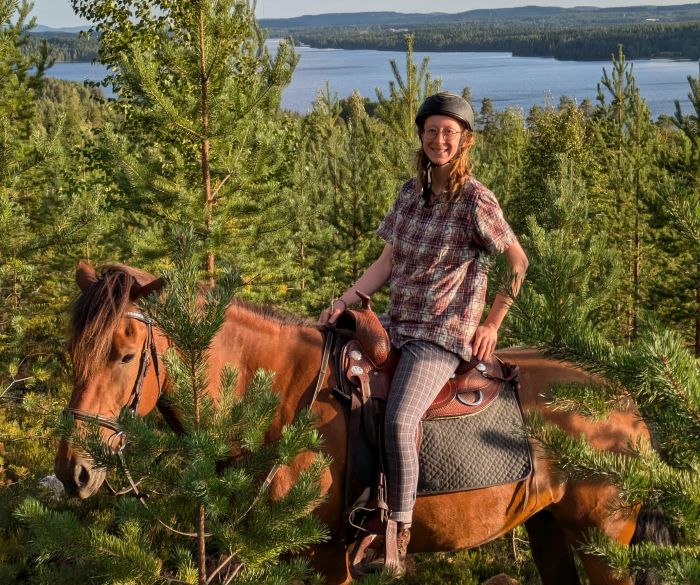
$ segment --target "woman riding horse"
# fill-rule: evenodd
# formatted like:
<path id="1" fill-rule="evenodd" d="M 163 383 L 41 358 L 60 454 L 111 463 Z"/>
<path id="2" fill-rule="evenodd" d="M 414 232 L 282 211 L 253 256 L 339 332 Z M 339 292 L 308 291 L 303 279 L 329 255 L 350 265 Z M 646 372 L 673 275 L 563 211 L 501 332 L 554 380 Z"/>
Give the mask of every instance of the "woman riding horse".
<path id="1" fill-rule="evenodd" d="M 349 289 L 321 314 L 320 323 L 334 322 L 350 304 L 360 300 L 355 290 L 371 295 L 388 281 L 390 286 L 389 330 L 392 343 L 401 353 L 387 401 L 384 434 L 390 518 L 397 524 L 398 564 L 391 569 L 403 574 L 419 476 L 419 464 L 415 441 L 421 419 L 442 388 L 454 373 L 461 360 L 486 359 L 495 351 L 499 329 L 512 299 L 497 293 L 487 318 L 481 322 L 486 295 L 489 254 L 504 253 L 513 278 L 512 289 L 517 294 L 528 264 L 526 256 L 511 228 L 505 220 L 495 196 L 471 174 L 470 152 L 475 142 L 473 111 L 468 102 L 458 95 L 444 92 L 427 97 L 418 111 L 415 121 L 422 146 L 417 155 L 417 176 L 403 185 L 393 206 L 376 231 L 386 243 L 380 256 Z M 381 570 L 381 563 L 373 562 L 365 567 L 366 571 Z"/>

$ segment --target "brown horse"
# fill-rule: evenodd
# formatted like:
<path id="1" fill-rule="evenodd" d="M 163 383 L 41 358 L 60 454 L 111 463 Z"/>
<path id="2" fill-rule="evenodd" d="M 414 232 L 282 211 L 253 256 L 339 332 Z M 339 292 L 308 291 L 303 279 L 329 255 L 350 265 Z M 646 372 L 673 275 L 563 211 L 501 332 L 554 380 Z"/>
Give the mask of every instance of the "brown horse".
<path id="1" fill-rule="evenodd" d="M 635 530 L 635 515 L 610 512 L 617 490 L 607 484 L 565 482 L 535 445 L 536 471 L 527 481 L 455 494 L 420 497 L 416 503 L 410 552 L 451 550 L 483 544 L 525 523 L 534 557 L 544 585 L 578 585 L 572 550 L 587 530 L 595 526 L 622 543 L 629 543 Z M 143 368 L 143 361 L 166 350 L 168 340 L 139 313 L 134 301 L 160 287 L 160 281 L 141 271 L 121 265 L 110 266 L 99 279 L 91 267 L 81 263 L 76 276 L 82 292 L 73 312 L 71 350 L 75 373 L 75 387 L 68 406 L 81 426 L 85 417 L 99 415 L 105 441 L 114 442 L 113 424 L 125 404 L 143 416 L 157 406 L 160 388 L 168 392 L 168 376 L 160 363 L 159 381 L 154 367 Z M 217 380 L 224 364 L 235 364 L 239 370 L 239 388 L 242 393 L 258 367 L 274 371 L 281 407 L 270 432 L 274 434 L 312 400 L 322 355 L 324 334 L 315 324 L 283 316 L 233 300 L 227 311 L 225 323 L 218 333 L 209 353 L 211 380 Z M 579 369 L 544 358 L 533 349 L 511 349 L 498 353 L 503 360 L 520 365 L 521 398 L 525 411 L 537 411 L 573 435 L 583 434 L 594 448 L 621 451 L 633 439 L 649 434 L 634 412 L 616 412 L 595 425 L 575 414 L 550 411 L 540 397 L 553 382 L 581 382 L 587 378 Z M 323 480 L 328 497 L 316 513 L 328 525 L 332 538 L 331 543 L 317 548 L 311 553 L 314 564 L 332 584 L 348 583 L 346 554 L 342 543 L 347 428 L 342 408 L 329 392 L 335 382 L 330 371 L 314 406 L 332 463 Z M 89 458 L 62 440 L 55 461 L 56 473 L 69 493 L 84 499 L 97 492 L 105 474 L 92 466 Z M 582 561 L 592 585 L 624 585 L 630 580 L 620 580 L 601 561 L 584 555 Z M 311 454 L 298 457 L 293 466 L 282 468 L 273 481 L 272 496 L 280 496 L 292 485 L 300 470 L 311 461 Z"/>

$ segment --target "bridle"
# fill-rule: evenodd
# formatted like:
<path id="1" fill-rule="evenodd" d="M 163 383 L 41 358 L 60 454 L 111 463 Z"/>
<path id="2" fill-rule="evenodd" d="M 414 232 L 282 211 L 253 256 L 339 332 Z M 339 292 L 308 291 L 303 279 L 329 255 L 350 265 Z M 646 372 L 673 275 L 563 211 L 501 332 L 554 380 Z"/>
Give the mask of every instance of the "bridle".
<path id="1" fill-rule="evenodd" d="M 136 415 L 141 397 L 143 385 L 151 363 L 153 364 L 158 386 L 158 398 L 162 393 L 159 371 L 157 351 L 153 334 L 153 320 L 138 311 L 129 311 L 124 313 L 124 317 L 134 319 L 145 324 L 147 328 L 146 338 L 141 353 L 138 372 L 127 404 L 130 414 Z M 95 423 L 99 426 L 113 430 L 120 439 L 119 451 L 123 450 L 126 445 L 126 437 L 122 430 L 117 417 L 110 417 L 80 409 L 66 407 L 63 412 L 70 415 L 76 420 L 91 423 Z"/>

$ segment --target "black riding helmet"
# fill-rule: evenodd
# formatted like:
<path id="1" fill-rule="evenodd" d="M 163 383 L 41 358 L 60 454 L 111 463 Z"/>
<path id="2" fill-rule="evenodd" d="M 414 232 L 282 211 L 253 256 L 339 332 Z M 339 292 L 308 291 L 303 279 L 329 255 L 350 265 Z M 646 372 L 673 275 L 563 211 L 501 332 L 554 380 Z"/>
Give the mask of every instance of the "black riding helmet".
<path id="1" fill-rule="evenodd" d="M 469 103 L 463 98 L 456 94 L 448 92 L 441 92 L 430 96 L 425 99 L 419 108 L 415 120 L 416 125 L 421 129 L 426 118 L 432 115 L 445 115 L 456 119 L 466 124 L 469 130 L 473 130 L 474 126 L 474 115 L 473 110 Z"/>

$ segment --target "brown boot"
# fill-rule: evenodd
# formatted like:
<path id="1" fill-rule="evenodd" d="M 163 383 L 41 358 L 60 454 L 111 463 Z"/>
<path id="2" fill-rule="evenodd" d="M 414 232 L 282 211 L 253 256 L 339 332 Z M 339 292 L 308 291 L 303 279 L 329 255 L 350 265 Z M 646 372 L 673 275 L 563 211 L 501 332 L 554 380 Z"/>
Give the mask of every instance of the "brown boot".
<path id="1" fill-rule="evenodd" d="M 397 546 L 399 563 L 394 573 L 401 577 L 406 571 L 406 563 L 407 551 L 411 536 L 410 525 L 407 528 L 403 523 L 399 523 L 397 529 Z"/>

